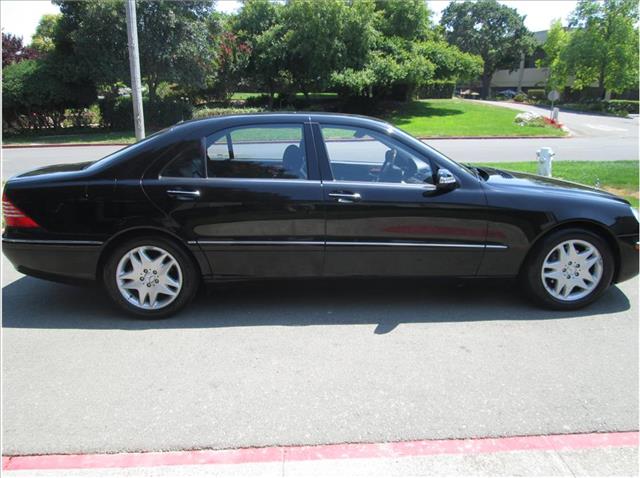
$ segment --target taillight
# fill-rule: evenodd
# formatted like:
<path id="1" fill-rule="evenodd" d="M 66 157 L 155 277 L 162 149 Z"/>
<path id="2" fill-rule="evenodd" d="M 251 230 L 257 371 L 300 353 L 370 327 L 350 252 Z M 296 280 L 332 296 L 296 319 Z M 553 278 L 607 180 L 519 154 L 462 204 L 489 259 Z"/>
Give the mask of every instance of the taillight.
<path id="1" fill-rule="evenodd" d="M 8 200 L 5 193 L 3 193 L 2 200 L 2 210 L 6 228 L 7 227 L 24 228 L 36 228 L 40 227 L 36 222 L 25 214 Z"/>

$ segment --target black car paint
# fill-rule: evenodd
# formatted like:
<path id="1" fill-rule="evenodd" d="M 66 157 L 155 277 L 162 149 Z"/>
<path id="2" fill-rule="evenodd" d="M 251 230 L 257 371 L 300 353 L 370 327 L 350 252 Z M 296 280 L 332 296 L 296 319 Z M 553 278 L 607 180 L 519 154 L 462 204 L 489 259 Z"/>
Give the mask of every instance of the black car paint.
<path id="1" fill-rule="evenodd" d="M 43 227 L 36 229 L 7 228 L 3 236 L 4 253 L 21 272 L 53 280 L 84 281 L 98 278 L 101 262 L 118 240 L 134 233 L 168 234 L 190 251 L 205 280 L 229 280 L 260 277 L 366 276 L 399 275 L 486 277 L 516 277 L 530 249 L 545 233 L 564 225 L 574 225 L 598 231 L 610 244 L 616 258 L 616 282 L 638 274 L 638 225 L 626 201 L 604 192 L 571 183 L 524 174 L 485 169 L 480 175 L 450 160 L 415 139 L 381 121 L 359 116 L 320 114 L 267 114 L 225 117 L 183 123 L 119 153 L 112 161 L 46 167 L 8 180 L 4 191 L 9 200 Z M 163 178 L 159 174 L 177 149 L 198 140 L 204 149 L 204 138 L 216 131 L 240 124 L 303 123 L 309 170 L 309 180 L 202 178 Z M 318 124 L 327 122 L 360 127 L 387 134 L 430 162 L 433 172 L 442 167 L 452 171 L 459 187 L 445 192 L 426 185 L 367 183 L 345 183 L 332 178 Z M 339 203 L 327 195 L 331 192 L 360 193 L 362 200 L 355 203 Z M 189 200 L 166 191 L 199 189 L 201 197 Z"/>

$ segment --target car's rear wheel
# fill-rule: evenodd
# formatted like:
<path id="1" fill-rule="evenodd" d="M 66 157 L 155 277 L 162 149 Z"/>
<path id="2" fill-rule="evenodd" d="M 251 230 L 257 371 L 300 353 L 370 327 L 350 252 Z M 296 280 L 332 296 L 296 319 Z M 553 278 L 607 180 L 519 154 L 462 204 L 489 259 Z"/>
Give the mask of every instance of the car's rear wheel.
<path id="1" fill-rule="evenodd" d="M 150 319 L 166 317 L 175 313 L 189 303 L 197 291 L 199 280 L 197 268 L 184 250 L 169 240 L 150 237 L 141 237 L 124 242 L 114 249 L 106 261 L 103 273 L 103 280 L 108 293 L 115 303 L 126 311 L 139 317 Z"/>
<path id="2" fill-rule="evenodd" d="M 608 245 L 601 237 L 589 231 L 578 229 L 567 229 L 553 233 L 541 240 L 532 253 L 525 267 L 523 276 L 525 289 L 533 299 L 546 307 L 562 310 L 571 310 L 583 307 L 593 302 L 608 288 L 611 283 L 614 271 L 614 258 Z"/>

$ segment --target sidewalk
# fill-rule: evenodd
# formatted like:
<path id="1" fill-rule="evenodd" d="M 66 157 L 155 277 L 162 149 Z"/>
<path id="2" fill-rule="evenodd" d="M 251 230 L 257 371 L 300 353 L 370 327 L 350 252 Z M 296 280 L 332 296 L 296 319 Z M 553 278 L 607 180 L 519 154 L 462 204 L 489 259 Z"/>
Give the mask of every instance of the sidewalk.
<path id="1" fill-rule="evenodd" d="M 237 476 L 442 476 L 463 475 L 486 476 L 540 475 L 549 476 L 638 476 L 638 432 L 622 432 L 458 440 L 436 440 L 390 443 L 257 448 L 213 451 L 134 453 L 103 455 L 69 455 L 3 458 L 3 477 L 94 477 Z"/>

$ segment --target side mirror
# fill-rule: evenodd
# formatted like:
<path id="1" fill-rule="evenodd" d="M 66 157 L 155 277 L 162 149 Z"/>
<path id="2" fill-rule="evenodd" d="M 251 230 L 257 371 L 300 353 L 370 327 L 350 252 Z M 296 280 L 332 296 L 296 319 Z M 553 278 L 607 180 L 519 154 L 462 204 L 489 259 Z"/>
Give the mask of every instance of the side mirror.
<path id="1" fill-rule="evenodd" d="M 437 172 L 436 186 L 438 190 L 443 191 L 447 191 L 452 190 L 458 187 L 458 181 L 448 169 L 440 168 Z"/>

